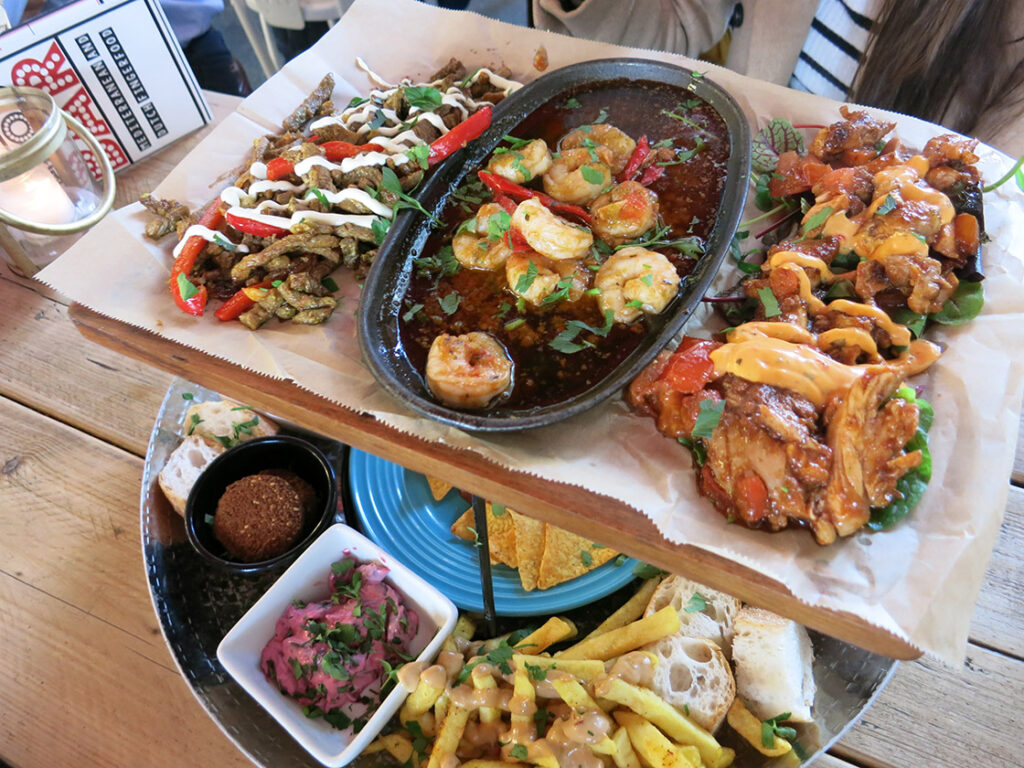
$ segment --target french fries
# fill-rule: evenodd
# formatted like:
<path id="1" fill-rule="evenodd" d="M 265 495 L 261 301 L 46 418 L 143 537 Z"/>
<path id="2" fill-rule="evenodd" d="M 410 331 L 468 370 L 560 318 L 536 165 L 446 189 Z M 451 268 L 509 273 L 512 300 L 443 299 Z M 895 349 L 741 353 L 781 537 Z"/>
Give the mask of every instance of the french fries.
<path id="1" fill-rule="evenodd" d="M 604 662 L 597 660 L 567 660 L 560 658 L 556 659 L 549 657 L 520 654 L 514 654 L 513 659 L 513 664 L 518 667 L 527 668 L 531 666 L 543 669 L 557 669 L 568 673 L 585 683 L 590 683 L 600 676 L 605 674 L 605 667 Z"/>
<path id="2" fill-rule="evenodd" d="M 472 683 L 476 690 L 493 690 L 497 688 L 497 684 L 493 676 L 482 667 L 478 667 L 474 668 L 471 674 Z M 481 723 L 493 723 L 500 721 L 501 713 L 497 707 L 483 706 L 479 707 L 479 717 Z"/>
<path id="3" fill-rule="evenodd" d="M 558 617 L 552 617 L 539 628 L 516 644 L 516 649 L 521 649 L 535 655 L 540 654 L 552 645 L 565 640 L 571 639 L 577 635 L 577 628 L 571 621 Z"/>
<path id="4" fill-rule="evenodd" d="M 727 720 L 730 726 L 762 754 L 769 757 L 777 757 L 788 753 L 793 750 L 790 742 L 778 736 L 773 734 L 774 746 L 770 747 L 763 745 L 762 734 L 763 722 L 747 709 L 744 703 L 737 697 L 733 701 L 727 713 Z"/>
<path id="5" fill-rule="evenodd" d="M 616 751 L 612 756 L 614 762 L 617 768 L 641 768 L 640 762 L 633 748 L 629 738 L 627 730 L 623 727 L 619 727 L 611 737 L 616 746 Z"/>
<path id="6" fill-rule="evenodd" d="M 363 754 L 371 754 L 386 751 L 400 763 L 404 763 L 412 757 L 413 749 L 411 740 L 406 733 L 397 732 L 379 737 L 364 750 Z"/>
<path id="7" fill-rule="evenodd" d="M 617 711 L 614 716 L 617 722 L 627 730 L 631 744 L 641 760 L 654 768 L 699 768 L 699 763 L 694 766 L 659 729 L 643 718 L 630 712 Z"/>
<path id="8" fill-rule="evenodd" d="M 430 756 L 427 768 L 441 768 L 449 765 L 454 757 L 469 718 L 470 710 L 453 704 L 449 704 L 445 717 L 438 730 Z"/>
<path id="9" fill-rule="evenodd" d="M 654 642 L 680 629 L 680 620 L 676 609 L 670 605 L 649 616 L 638 620 L 624 626 L 585 640 L 556 655 L 555 659 L 598 659 L 605 661 Z"/>
<path id="10" fill-rule="evenodd" d="M 444 692 L 443 684 L 439 687 L 428 676 L 421 676 L 414 691 L 408 696 L 400 711 L 400 722 L 404 723 L 416 719 L 421 715 L 430 710 L 438 699 Z"/>
<path id="11" fill-rule="evenodd" d="M 595 688 L 595 695 L 613 701 L 626 707 L 655 725 L 676 742 L 696 746 L 700 752 L 702 762 L 709 768 L 719 768 L 729 764 L 725 759 L 722 747 L 712 735 L 689 719 L 650 690 L 629 684 L 618 678 L 608 677 L 600 682 Z"/>
<path id="12" fill-rule="evenodd" d="M 584 639 L 588 640 L 624 626 L 636 620 L 641 617 L 654 592 L 661 580 L 660 578 L 653 578 L 645 581 L 636 594 L 606 619 Z"/>

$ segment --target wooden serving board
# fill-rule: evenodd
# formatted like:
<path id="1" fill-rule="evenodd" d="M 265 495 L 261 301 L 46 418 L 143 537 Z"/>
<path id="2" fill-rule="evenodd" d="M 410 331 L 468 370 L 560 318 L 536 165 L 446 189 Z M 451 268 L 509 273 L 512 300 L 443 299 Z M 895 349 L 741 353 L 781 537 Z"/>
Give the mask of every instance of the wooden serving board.
<path id="1" fill-rule="evenodd" d="M 335 404 L 286 381 L 272 379 L 95 312 L 79 304 L 71 304 L 69 315 L 85 338 L 339 441 L 423 473 L 439 477 L 462 489 L 506 505 L 656 565 L 781 614 L 814 629 L 882 655 L 904 660 L 918 658 L 922 653 L 906 641 L 851 614 L 808 606 L 794 597 L 783 585 L 753 570 L 699 548 L 669 543 L 646 516 L 628 505 L 577 487 L 540 480 L 523 473 L 509 471 L 469 451 L 436 444 L 399 432 L 368 416 Z"/>

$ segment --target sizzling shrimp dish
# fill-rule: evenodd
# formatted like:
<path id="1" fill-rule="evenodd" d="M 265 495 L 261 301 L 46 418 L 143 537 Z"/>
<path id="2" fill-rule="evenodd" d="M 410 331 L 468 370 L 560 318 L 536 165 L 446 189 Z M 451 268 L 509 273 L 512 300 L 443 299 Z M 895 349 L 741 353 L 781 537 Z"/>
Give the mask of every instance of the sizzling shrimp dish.
<path id="1" fill-rule="evenodd" d="M 586 391 L 612 372 L 644 339 L 651 319 L 669 310 L 702 252 L 718 209 L 729 150 L 728 132 L 719 114 L 698 98 L 679 103 L 686 91 L 652 84 L 649 89 L 619 82 L 594 91 L 561 96 L 536 111 L 500 142 L 483 166 L 467 176 L 443 212 L 439 227 L 417 259 L 401 312 L 400 330 L 405 352 L 438 402 L 460 409 L 526 408 L 559 402 Z"/>
<path id="2" fill-rule="evenodd" d="M 148 197 L 141 202 L 158 217 L 146 230 L 152 240 L 177 231 L 169 289 L 176 306 L 189 315 L 202 315 L 210 297 L 225 302 L 214 312 L 220 321 L 238 320 L 253 331 L 272 318 L 303 324 L 324 323 L 338 305 L 331 273 L 340 266 L 353 270 L 358 277 L 365 276 L 397 210 L 416 205 L 409 193 L 416 188 L 429 168 L 481 134 L 490 124 L 491 106 L 520 85 L 484 67 L 470 74 L 454 59 L 426 83 L 389 84 L 358 62 L 378 87 L 339 110 L 331 100 L 335 79 L 328 74 L 314 91 L 282 124 L 282 133 L 257 139 L 243 171 L 199 216 L 181 204 Z"/>
<path id="3" fill-rule="evenodd" d="M 931 472 L 925 436 L 932 409 L 906 381 L 939 359 L 941 348 L 921 337 L 932 323 L 963 323 L 980 309 L 980 185 L 973 140 L 947 135 L 934 138 L 918 153 L 887 137 L 894 126 L 843 108 L 844 120 L 821 129 L 803 157 L 795 151 L 781 153 L 768 183 L 773 205 L 799 223 L 796 233 L 764 249 L 763 260 L 740 285 L 730 312 L 734 325 L 715 340 L 685 339 L 675 352 L 664 352 L 632 383 L 628 397 L 633 409 L 656 418 L 658 429 L 692 449 L 700 490 L 730 521 L 774 531 L 793 523 L 809 527 L 821 545 L 869 526 L 877 530 L 895 523 L 918 501 Z"/>

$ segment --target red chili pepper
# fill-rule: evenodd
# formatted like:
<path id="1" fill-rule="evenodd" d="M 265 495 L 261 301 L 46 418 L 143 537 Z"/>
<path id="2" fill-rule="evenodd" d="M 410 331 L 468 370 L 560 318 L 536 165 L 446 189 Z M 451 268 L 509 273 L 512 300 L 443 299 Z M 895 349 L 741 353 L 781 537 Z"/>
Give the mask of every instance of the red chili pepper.
<path id="1" fill-rule="evenodd" d="M 495 202 L 510 215 L 514 214 L 517 207 L 517 203 L 501 191 L 492 191 Z"/>
<path id="2" fill-rule="evenodd" d="M 478 171 L 478 177 L 496 196 L 499 192 L 504 195 L 521 201 L 530 198 L 535 198 L 555 213 L 570 217 L 576 218 L 589 225 L 593 222 L 589 212 L 578 206 L 563 203 L 544 193 L 524 187 L 495 174 L 484 171 Z"/>
<path id="3" fill-rule="evenodd" d="M 626 166 L 616 179 L 620 183 L 633 178 L 639 170 L 643 162 L 649 155 L 651 151 L 647 136 L 643 134 L 637 142 L 634 150 Z"/>
<path id="4" fill-rule="evenodd" d="M 206 286 L 198 286 L 197 293 L 187 300 L 182 296 L 179 283 L 179 276 L 183 276 L 187 279 L 195 265 L 196 260 L 207 244 L 206 238 L 201 235 L 192 235 L 185 242 L 172 266 L 169 284 L 171 294 L 177 306 L 185 312 L 194 316 L 201 316 L 204 311 L 208 295 Z M 215 199 L 199 219 L 199 225 L 212 229 L 216 228 L 224 218 L 220 206 L 220 199 Z"/>
<path id="5" fill-rule="evenodd" d="M 665 166 L 651 165 L 643 173 L 638 180 L 639 185 L 646 186 L 662 176 L 665 172 Z"/>
<path id="6" fill-rule="evenodd" d="M 288 234 L 288 230 L 255 220 L 228 213 L 225 216 L 228 224 L 235 229 L 243 233 L 265 238 Z"/>
<path id="7" fill-rule="evenodd" d="M 429 149 L 428 164 L 432 166 L 445 159 L 464 146 L 470 141 L 477 138 L 490 126 L 492 117 L 492 109 L 488 104 L 484 106 L 431 144 Z"/>
<path id="8" fill-rule="evenodd" d="M 267 164 L 267 179 L 273 181 L 288 177 L 294 173 L 294 164 L 290 161 L 282 157 L 278 157 L 270 160 Z"/>
<path id="9" fill-rule="evenodd" d="M 522 234 L 516 229 L 510 227 L 505 236 L 505 243 L 513 252 L 526 252 L 533 251 L 533 249 Z"/>
<path id="10" fill-rule="evenodd" d="M 384 151 L 383 147 L 374 143 L 370 143 L 359 145 L 341 141 L 329 141 L 320 145 L 324 152 L 326 159 L 332 162 L 337 162 L 349 157 L 352 157 L 363 152 L 375 151 L 380 152 Z"/>
<path id="11" fill-rule="evenodd" d="M 253 307 L 257 303 L 246 294 L 246 288 L 240 289 L 219 308 L 215 311 L 215 315 L 220 321 L 224 322 L 236 319 L 239 315 Z M 247 288 L 270 288 L 273 282 L 268 280 L 249 287 Z"/>

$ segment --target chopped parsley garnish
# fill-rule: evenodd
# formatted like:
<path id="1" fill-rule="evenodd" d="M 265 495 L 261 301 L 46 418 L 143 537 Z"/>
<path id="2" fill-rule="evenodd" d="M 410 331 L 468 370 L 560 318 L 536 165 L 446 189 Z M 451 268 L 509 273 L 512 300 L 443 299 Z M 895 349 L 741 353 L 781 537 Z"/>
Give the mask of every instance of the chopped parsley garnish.
<path id="1" fill-rule="evenodd" d="M 429 154 L 429 145 L 424 143 L 414 145 L 405 151 L 405 155 L 413 162 L 417 163 L 422 170 L 426 170 L 429 166 L 428 162 Z"/>
<path id="2" fill-rule="evenodd" d="M 182 299 L 186 301 L 196 296 L 199 292 L 196 286 L 186 277 L 184 273 L 179 273 L 177 276 L 177 285 Z"/>
<path id="3" fill-rule="evenodd" d="M 781 311 L 777 300 L 770 288 L 766 286 L 758 289 L 758 296 L 764 308 L 764 317 L 769 318 L 779 316 Z"/>
<path id="4" fill-rule="evenodd" d="M 440 226 L 441 222 L 438 218 L 426 210 L 419 201 L 404 192 L 397 175 L 391 168 L 384 165 L 381 169 L 382 176 L 381 187 L 378 191 L 378 197 L 381 191 L 385 190 L 398 200 L 392 206 L 395 212 L 405 208 L 418 211 L 424 215 L 436 226 Z"/>
<path id="5" fill-rule="evenodd" d="M 876 214 L 880 215 L 884 215 L 894 210 L 897 206 L 896 201 L 891 194 L 887 194 L 886 197 L 882 203 L 876 210 Z"/>
<path id="6" fill-rule="evenodd" d="M 514 290 L 518 294 L 524 294 L 529 290 L 538 274 L 538 268 L 535 262 L 531 260 L 525 273 L 519 276 Z"/>
<path id="7" fill-rule="evenodd" d="M 826 206 L 818 211 L 805 222 L 802 227 L 802 237 L 806 238 L 810 232 L 824 225 L 827 220 L 834 212 L 832 206 Z"/>
<path id="8" fill-rule="evenodd" d="M 604 175 L 597 169 L 585 164 L 580 168 L 583 179 L 589 184 L 596 185 L 603 183 L 604 179 Z"/>
<path id="9" fill-rule="evenodd" d="M 379 217 L 375 217 L 371 223 L 371 231 L 373 235 L 375 243 L 378 245 L 382 244 L 391 225 L 391 220 Z"/>
<path id="10" fill-rule="evenodd" d="M 383 111 L 379 108 L 377 108 L 374 113 L 373 117 L 368 125 L 369 130 L 373 131 L 378 129 L 383 125 L 386 120 L 386 117 Z"/>
<path id="11" fill-rule="evenodd" d="M 607 107 L 602 107 L 597 117 L 593 122 L 596 124 L 600 124 L 606 122 L 609 115 Z"/>
<path id="12" fill-rule="evenodd" d="M 524 318 L 518 318 L 505 324 L 503 328 L 507 331 L 510 331 L 521 326 L 526 322 Z"/>
<path id="13" fill-rule="evenodd" d="M 404 93 L 406 99 L 411 106 L 424 111 L 433 111 L 442 105 L 442 95 L 438 89 L 431 86 L 405 86 Z"/>
<path id="14" fill-rule="evenodd" d="M 440 304 L 442 311 L 444 311 L 446 315 L 451 315 L 456 312 L 460 304 L 461 298 L 457 292 L 452 292 L 440 299 Z"/>
<path id="15" fill-rule="evenodd" d="M 402 316 L 403 322 L 408 322 L 412 320 L 418 312 L 420 312 L 425 306 L 421 303 L 416 303 L 409 308 Z"/>
<path id="16" fill-rule="evenodd" d="M 548 668 L 543 666 L 526 663 L 525 667 L 531 679 L 537 681 L 542 681 L 546 679 L 548 671 Z"/>
<path id="17" fill-rule="evenodd" d="M 528 751 L 526 746 L 516 743 L 510 750 L 509 755 L 516 760 L 525 761 L 528 759 Z"/>
<path id="18" fill-rule="evenodd" d="M 725 405 L 725 401 L 714 402 L 708 398 L 699 402 L 699 413 L 690 436 L 697 438 L 710 438 L 715 428 L 718 424 L 721 418 Z"/>
<path id="19" fill-rule="evenodd" d="M 330 208 L 331 204 L 325 194 L 317 187 L 311 187 L 309 190 L 309 194 L 313 195 L 325 208 Z M 307 195 L 307 200 L 309 196 Z"/>
<path id="20" fill-rule="evenodd" d="M 706 598 L 699 593 L 695 592 L 690 599 L 684 609 L 685 612 L 690 613 L 694 613 L 703 612 L 707 606 Z"/>
<path id="21" fill-rule="evenodd" d="M 640 562 L 634 567 L 633 572 L 636 577 L 643 579 L 648 579 L 657 577 L 667 575 L 667 572 L 652 565 L 644 562 Z"/>
<path id="22" fill-rule="evenodd" d="M 797 735 L 796 729 L 790 727 L 780 726 L 779 724 L 788 720 L 791 716 L 791 712 L 786 712 L 766 720 L 762 723 L 761 738 L 762 746 L 770 749 L 775 747 L 775 740 L 776 736 L 780 738 L 788 740 L 795 739 Z"/>
<path id="23" fill-rule="evenodd" d="M 565 101 L 565 107 L 569 109 L 577 109 L 582 106 L 579 100 L 575 97 L 571 97 Z"/>
<path id="24" fill-rule="evenodd" d="M 581 551 L 580 556 L 583 566 L 588 568 L 593 566 L 593 557 L 589 552 L 585 551 Z"/>
<path id="25" fill-rule="evenodd" d="M 368 98 L 365 97 L 355 96 L 350 101 L 346 108 L 350 109 L 359 106 L 367 102 Z"/>

